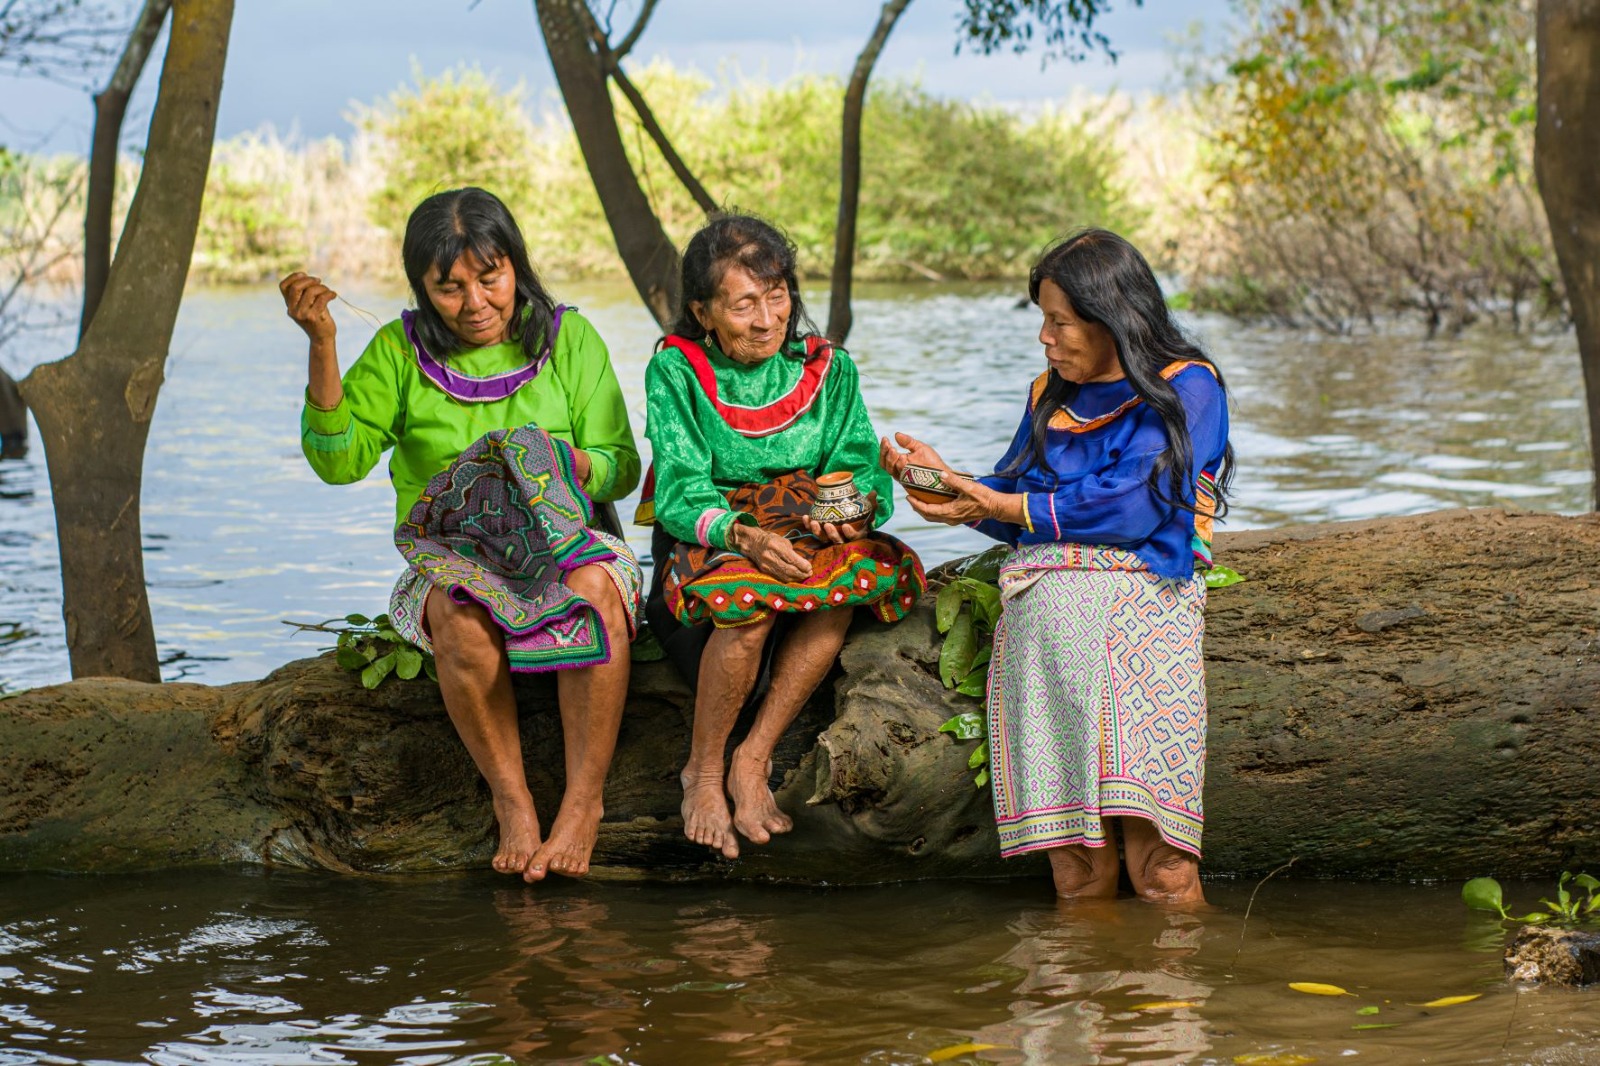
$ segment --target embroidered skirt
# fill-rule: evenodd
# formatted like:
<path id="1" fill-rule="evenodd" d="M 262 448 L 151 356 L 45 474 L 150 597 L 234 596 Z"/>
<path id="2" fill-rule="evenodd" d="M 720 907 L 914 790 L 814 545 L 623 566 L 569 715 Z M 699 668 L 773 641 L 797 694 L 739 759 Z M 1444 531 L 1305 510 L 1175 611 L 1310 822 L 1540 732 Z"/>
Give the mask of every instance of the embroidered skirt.
<path id="1" fill-rule="evenodd" d="M 1025 546 L 1008 557 L 1000 576 L 1003 607 L 996 633 L 987 704 L 993 789 L 1002 856 L 1072 844 L 1096 847 L 1106 844 L 1101 818 L 1132 815 L 1152 821 L 1168 844 L 1199 856 L 1203 821 L 1202 790 L 1205 757 L 1206 703 L 1202 654 L 1205 585 L 1203 579 L 1169 580 L 1148 572 L 1131 552 L 1069 543 Z"/>
<path id="2" fill-rule="evenodd" d="M 674 617 L 686 627 L 710 621 L 721 629 L 750 624 L 773 612 L 805 613 L 851 606 L 867 606 L 880 621 L 896 622 L 909 612 L 926 587 L 926 578 L 916 553 L 896 538 L 879 532 L 838 546 L 807 535 L 803 521 L 817 495 L 814 478 L 803 472 L 792 472 L 767 483 L 742 486 L 728 495 L 729 508 L 753 515 L 762 529 L 788 537 L 797 552 L 812 565 L 812 576 L 800 582 L 784 582 L 765 573 L 739 553 L 679 542 L 667 565 L 662 592 Z"/>
<path id="3" fill-rule="evenodd" d="M 459 603 L 478 603 L 504 633 L 510 668 L 521 673 L 596 666 L 625 651 L 633 636 L 643 576 L 636 559 L 623 540 L 591 528 L 595 511 L 576 478 L 570 447 L 532 426 L 486 434 L 430 482 L 394 536 L 409 565 L 390 595 L 390 619 L 399 635 L 430 652 L 434 649 L 424 620 L 427 594 L 437 588 Z M 629 633 L 608 635 L 598 611 L 565 584 L 565 575 L 583 566 L 597 566 L 610 577 L 627 610 Z"/>

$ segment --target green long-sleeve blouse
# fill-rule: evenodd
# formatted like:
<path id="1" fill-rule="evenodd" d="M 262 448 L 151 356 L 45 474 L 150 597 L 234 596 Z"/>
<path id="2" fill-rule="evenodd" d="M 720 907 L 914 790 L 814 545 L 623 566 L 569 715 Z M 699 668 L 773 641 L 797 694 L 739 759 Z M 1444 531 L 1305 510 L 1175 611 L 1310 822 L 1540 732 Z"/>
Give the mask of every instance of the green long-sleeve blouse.
<path id="1" fill-rule="evenodd" d="M 837 348 L 813 406 L 786 428 L 767 436 L 747 437 L 732 429 L 713 405 L 681 350 L 667 346 L 655 354 L 646 371 L 647 421 L 645 434 L 653 449 L 656 520 L 677 540 L 726 549 L 728 529 L 737 521 L 754 524 L 754 516 L 730 510 L 725 493 L 741 485 L 768 481 L 780 474 L 802 469 L 812 475 L 849 470 L 861 492 L 879 494 L 873 526 L 886 522 L 893 510 L 892 478 L 878 464 L 878 441 L 861 396 L 857 369 L 847 353 Z M 760 408 L 791 392 L 799 382 L 804 368 L 801 345 L 754 365 L 739 364 L 709 343 L 704 347 L 715 376 L 719 399 L 726 405 Z"/>
<path id="2" fill-rule="evenodd" d="M 536 377 L 502 400 L 466 403 L 447 394 L 423 373 L 400 320 L 384 325 L 343 378 L 343 398 L 334 409 L 320 409 L 306 400 L 302 416 L 302 447 L 312 468 L 324 482 L 339 484 L 362 480 L 386 450 L 394 449 L 388 467 L 396 493 L 397 523 L 404 520 L 430 479 L 486 432 L 531 424 L 587 453 L 592 469 L 583 487 L 596 501 L 613 501 L 630 493 L 640 478 L 640 460 L 622 395 L 603 340 L 587 320 L 571 309 L 564 312 L 549 361 Z M 527 362 L 520 342 L 512 342 L 454 353 L 449 359 L 450 370 L 476 378 L 514 371 Z"/>

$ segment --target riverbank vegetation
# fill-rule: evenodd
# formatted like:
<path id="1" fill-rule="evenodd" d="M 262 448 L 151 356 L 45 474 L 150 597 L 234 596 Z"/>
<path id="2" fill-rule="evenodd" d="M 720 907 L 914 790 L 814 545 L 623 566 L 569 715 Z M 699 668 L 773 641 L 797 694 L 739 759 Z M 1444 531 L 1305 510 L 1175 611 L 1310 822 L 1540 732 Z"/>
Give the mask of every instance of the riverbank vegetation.
<path id="1" fill-rule="evenodd" d="M 1341 332 L 1403 314 L 1444 331 L 1487 320 L 1518 327 L 1565 317 L 1564 297 L 1531 172 L 1534 61 L 1532 0 L 1486 5 L 1313 0 L 1294 5 L 1246 3 L 1243 31 L 1220 53 L 1199 59 L 1186 91 L 1147 101 L 1086 97 L 1031 113 L 942 99 L 915 83 L 876 82 L 865 113 L 858 277 L 882 280 L 1016 278 L 1048 240 L 1080 224 L 1106 225 L 1132 235 L 1200 308 Z M 544 272 L 557 279 L 624 275 L 570 124 L 557 108 L 535 115 L 525 92 L 469 67 L 413 82 L 352 113 L 349 138 L 302 142 L 264 129 L 217 143 L 192 268 L 199 283 L 255 283 L 304 266 L 338 278 L 391 277 L 405 212 L 428 191 L 470 182 L 496 188 L 521 218 Z M 655 62 L 633 77 L 679 152 L 718 202 L 763 212 L 789 229 L 812 276 L 828 272 L 836 217 L 841 84 L 811 75 L 779 85 L 708 78 Z M 0 253 L 15 276 L 23 248 L 73 249 L 81 213 L 81 164 L 17 157 L 0 181 Z M 629 155 L 668 234 L 682 242 L 703 216 L 636 121 L 623 129 Z M 46 254 L 51 278 L 70 281 L 78 268 L 70 255 Z"/>

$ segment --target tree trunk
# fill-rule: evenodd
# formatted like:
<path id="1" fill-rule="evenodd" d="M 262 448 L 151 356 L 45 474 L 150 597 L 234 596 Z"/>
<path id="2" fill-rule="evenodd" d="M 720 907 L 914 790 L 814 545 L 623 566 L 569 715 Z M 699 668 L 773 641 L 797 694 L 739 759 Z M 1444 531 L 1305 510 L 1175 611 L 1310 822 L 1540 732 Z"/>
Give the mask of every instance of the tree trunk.
<path id="1" fill-rule="evenodd" d="M 1297 874 L 1378 878 L 1546 877 L 1562 870 L 1600 869 L 1600 833 L 1591 788 L 1600 748 L 1591 713 L 1600 703 L 1600 516 L 1569 518 L 1472 511 L 1221 536 L 1217 553 L 1248 580 L 1210 595 L 1206 641 L 1210 702 L 1204 871 L 1256 877 L 1295 857 Z M 0 870 L 97 870 L 252 861 L 340 870 L 424 871 L 486 865 L 495 841 L 488 793 L 448 721 L 433 684 L 390 680 L 370 694 L 327 657 L 288 664 L 263 681 L 222 687 L 81 680 L 0 701 Z M 638 664 L 606 795 L 594 877 L 639 879 L 730 878 L 841 884 L 952 876 L 1042 875 L 1043 859 L 999 860 L 989 791 L 973 787 L 965 744 L 937 731 L 943 720 L 981 705 L 940 687 L 930 598 L 899 626 L 857 622 L 835 672 L 806 707 L 775 755 L 778 803 L 795 818 L 795 830 L 726 864 L 682 837 L 677 776 L 688 747 L 692 697 L 665 663 Z M 555 685 L 546 676 L 517 679 L 530 787 L 547 825 L 564 780 Z"/>
<path id="2" fill-rule="evenodd" d="M 194 244 L 210 155 L 233 6 L 232 0 L 177 0 L 143 170 L 103 299 L 75 353 L 65 359 L 37 367 L 22 384 L 24 396 L 35 415 L 48 462 L 61 558 L 67 640 L 73 677 L 104 675 L 159 681 L 159 666 L 144 579 L 139 514 L 142 459 Z"/>
<path id="3" fill-rule="evenodd" d="M 617 123 L 603 59 L 593 49 L 582 17 L 574 7 L 585 0 L 535 0 L 535 7 L 550 60 L 585 161 L 621 258 L 642 300 L 663 329 L 669 329 L 677 311 L 680 263 L 679 255 L 652 208 L 627 157 Z"/>
<path id="4" fill-rule="evenodd" d="M 25 457 L 28 449 L 27 435 L 27 409 L 17 384 L 4 370 L 0 368 L 0 459 L 20 459 Z"/>
<path id="5" fill-rule="evenodd" d="M 1538 113 L 1535 144 L 1535 172 L 1551 230 L 1554 247 L 1575 322 L 1585 380 L 1592 463 L 1596 475 L 1594 502 L 1600 508 L 1600 196 L 1595 185 L 1600 171 L 1600 0 L 1539 0 L 1537 30 L 1538 66 Z"/>
<path id="6" fill-rule="evenodd" d="M 112 263 L 112 225 L 115 197 L 115 182 L 123 121 L 128 103 L 171 6 L 171 0 L 146 0 L 117 66 L 105 89 L 94 97 L 95 117 L 90 158 L 85 221 L 84 291 L 79 335 L 81 341 L 103 296 Z"/>
<path id="7" fill-rule="evenodd" d="M 857 59 L 845 95 L 841 130 L 840 189 L 831 284 L 830 312 L 826 334 L 834 343 L 844 345 L 853 323 L 851 300 L 861 173 L 861 134 L 865 98 L 872 70 L 895 24 L 912 0 L 887 0 L 882 7 L 877 25 Z"/>

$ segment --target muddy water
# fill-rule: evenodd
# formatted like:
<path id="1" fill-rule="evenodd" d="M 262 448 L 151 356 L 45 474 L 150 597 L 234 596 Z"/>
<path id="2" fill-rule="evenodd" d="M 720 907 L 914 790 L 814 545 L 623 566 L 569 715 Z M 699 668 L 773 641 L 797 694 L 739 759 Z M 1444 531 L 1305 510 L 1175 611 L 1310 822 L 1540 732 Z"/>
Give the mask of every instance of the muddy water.
<path id="1" fill-rule="evenodd" d="M 147 576 L 165 677 L 218 682 L 252 679 L 317 648 L 309 638 L 292 639 L 283 618 L 311 620 L 382 610 L 400 562 L 391 542 L 392 494 L 381 469 L 357 486 L 326 486 L 315 480 L 299 452 L 298 421 L 305 371 L 305 340 L 284 316 L 276 289 L 195 292 L 183 307 L 146 455 L 142 512 Z M 1233 440 L 1239 457 L 1236 510 L 1225 529 L 1407 513 L 1464 505 L 1508 504 L 1550 511 L 1587 510 L 1590 479 L 1578 361 L 1572 337 L 1483 335 L 1431 341 L 1407 336 L 1344 340 L 1243 328 L 1220 318 L 1189 322 L 1226 373 L 1233 392 Z M 1035 310 L 1017 308 L 1010 286 L 868 287 L 858 305 L 850 347 L 861 368 L 864 394 L 879 431 L 907 430 L 933 443 L 959 466 L 988 469 L 1003 451 L 1017 423 L 1027 384 L 1041 368 Z M 0 690 L 60 681 L 68 676 L 60 608 L 60 582 L 44 457 L 37 447 L 24 463 L 0 463 Z M 639 432 L 643 427 L 642 373 L 657 332 L 630 289 L 589 286 L 559 293 L 590 316 L 608 341 Z M 889 525 L 933 563 L 988 545 L 971 530 L 926 527 L 904 506 Z M 336 306 L 345 366 L 371 335 L 373 326 L 343 304 Z M 31 337 L 29 347 L 4 353 L 14 374 L 69 347 L 68 338 Z M 398 294 L 348 291 L 350 302 L 390 319 L 402 305 Z M 649 539 L 634 531 L 633 544 L 643 555 Z"/>
<path id="2" fill-rule="evenodd" d="M 396 882 L 212 871 L 131 878 L 0 878 L 0 1063 L 644 1063 L 1231 1063 L 1250 1054 L 1333 1063 L 1583 1063 L 1600 1054 L 1600 1008 L 1580 992 L 1516 992 L 1500 983 L 1499 926 L 1461 908 L 1453 886 L 1350 886 L 1269 881 L 1243 921 L 1253 884 L 1209 884 L 1210 910 L 1177 913 L 1127 900 L 1094 908 L 1059 905 L 1036 883 L 916 885 L 852 891 L 560 884 L 524 892 L 485 875 Z M 1349 996 L 1309 996 L 1288 989 L 1291 980 L 1338 984 Z M 1442 1009 L 1414 1006 L 1435 998 L 1476 993 L 1482 998 Z"/>

